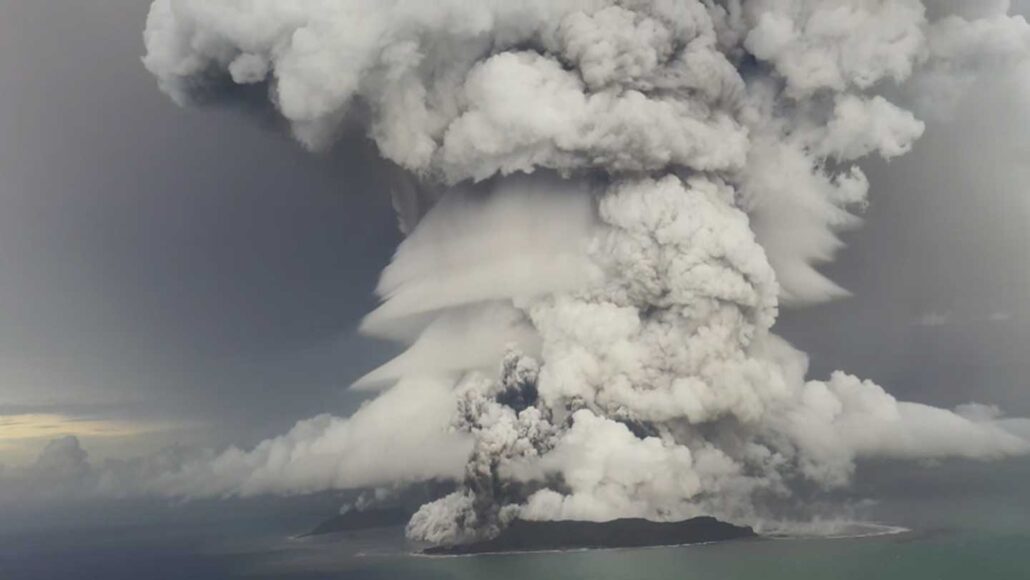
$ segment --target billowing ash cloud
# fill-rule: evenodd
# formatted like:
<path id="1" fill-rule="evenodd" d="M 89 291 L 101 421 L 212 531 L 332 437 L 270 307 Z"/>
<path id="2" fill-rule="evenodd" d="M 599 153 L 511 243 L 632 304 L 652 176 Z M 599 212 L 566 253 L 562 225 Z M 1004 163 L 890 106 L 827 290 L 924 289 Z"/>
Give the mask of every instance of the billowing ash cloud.
<path id="1" fill-rule="evenodd" d="M 868 182 L 856 162 L 871 155 L 889 159 L 906 154 L 924 131 L 924 122 L 883 95 L 913 91 L 924 110 L 946 111 L 949 99 L 971 87 L 977 74 L 1024 61 L 1030 47 L 1030 27 L 1003 2 L 921 2 L 917 0 L 311 0 L 155 0 L 147 22 L 145 64 L 166 92 L 183 104 L 219 83 L 261 83 L 299 141 L 313 150 L 329 147 L 344 125 L 363 125 L 384 157 L 410 173 L 413 183 L 393 193 L 407 237 L 381 279 L 382 306 L 367 318 L 365 330 L 411 343 L 410 349 L 361 381 L 390 388 L 349 419 L 315 418 L 249 452 L 231 451 L 158 477 L 157 489 L 178 494 L 297 492 L 439 478 L 459 478 L 459 491 L 422 507 L 408 526 L 412 538 L 447 543 L 493 532 L 513 517 L 604 519 L 627 515 L 670 520 L 701 513 L 752 522 L 797 488 L 845 486 L 860 458 L 995 458 L 1029 451 L 1030 445 L 982 407 L 959 413 L 897 400 L 878 386 L 839 371 L 826 380 L 806 380 L 807 357 L 771 332 L 780 307 L 832 299 L 846 292 L 814 269 L 840 249 L 839 232 L 859 224 L 854 212 L 866 202 Z"/>

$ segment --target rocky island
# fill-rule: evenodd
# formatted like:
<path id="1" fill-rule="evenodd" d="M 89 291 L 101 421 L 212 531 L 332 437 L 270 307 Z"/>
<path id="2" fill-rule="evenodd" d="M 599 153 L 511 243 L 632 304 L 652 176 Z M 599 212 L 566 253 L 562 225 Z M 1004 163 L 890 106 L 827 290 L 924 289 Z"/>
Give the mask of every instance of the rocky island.
<path id="1" fill-rule="evenodd" d="M 657 522 L 635 518 L 619 519 L 603 522 L 573 521 L 543 521 L 515 520 L 498 535 L 491 539 L 472 543 L 449 546 L 437 546 L 425 549 L 423 553 L 429 555 L 459 555 L 510 552 L 523 552 L 599 548 L 624 548 L 679 545 L 752 538 L 757 536 L 751 527 L 734 525 L 706 516 L 675 522 Z"/>

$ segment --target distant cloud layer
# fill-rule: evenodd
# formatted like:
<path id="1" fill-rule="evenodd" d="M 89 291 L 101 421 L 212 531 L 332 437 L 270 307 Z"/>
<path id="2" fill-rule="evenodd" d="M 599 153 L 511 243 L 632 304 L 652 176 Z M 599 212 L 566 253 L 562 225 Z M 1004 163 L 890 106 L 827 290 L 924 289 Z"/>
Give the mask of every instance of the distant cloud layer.
<path id="1" fill-rule="evenodd" d="M 125 420 L 94 417 L 81 417 L 53 412 L 43 412 L 3 414 L 0 407 L 0 451 L 8 458 L 31 458 L 38 448 L 38 444 L 53 439 L 57 435 L 88 439 L 114 439 L 129 438 L 152 432 L 170 428 L 168 424 L 147 424 Z"/>

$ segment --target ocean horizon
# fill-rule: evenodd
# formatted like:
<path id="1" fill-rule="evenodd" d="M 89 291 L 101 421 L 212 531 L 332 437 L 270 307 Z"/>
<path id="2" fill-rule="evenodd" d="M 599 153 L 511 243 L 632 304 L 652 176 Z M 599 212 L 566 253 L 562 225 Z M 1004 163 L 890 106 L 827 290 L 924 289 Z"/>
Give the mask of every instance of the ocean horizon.
<path id="1" fill-rule="evenodd" d="M 764 535 L 755 539 L 680 546 L 599 549 L 428 557 L 412 551 L 401 526 L 299 538 L 332 511 L 333 498 L 307 499 L 260 507 L 260 500 L 244 500 L 235 506 L 212 502 L 150 504 L 107 511 L 99 506 L 62 513 L 27 511 L 24 518 L 0 521 L 0 577 L 5 580 L 76 579 L 128 580 L 137 578 L 211 580 L 227 578 L 335 579 L 364 580 L 407 578 L 455 579 L 510 578 L 628 579 L 797 579 L 966 580 L 970 578 L 1021 579 L 1030 566 L 1030 491 L 1023 484 L 1030 475 L 1030 459 L 994 464 L 961 462 L 915 467 L 892 473 L 891 480 L 897 487 L 918 477 L 952 482 L 919 499 L 899 492 L 884 480 L 873 481 L 888 497 L 862 502 L 862 518 L 851 521 L 853 529 L 824 525 L 820 535 Z"/>

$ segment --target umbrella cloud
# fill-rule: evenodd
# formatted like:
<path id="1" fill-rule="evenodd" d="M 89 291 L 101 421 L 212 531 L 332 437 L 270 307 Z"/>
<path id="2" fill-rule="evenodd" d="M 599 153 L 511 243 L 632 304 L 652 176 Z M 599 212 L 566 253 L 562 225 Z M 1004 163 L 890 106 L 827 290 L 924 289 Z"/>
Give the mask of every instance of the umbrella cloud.
<path id="1" fill-rule="evenodd" d="M 974 87 L 977 78 L 1018 66 L 1030 53 L 1030 26 L 1003 1 L 967 3 L 908 0 L 276 0 L 155 0 L 146 23 L 144 64 L 169 96 L 186 105 L 233 85 L 258 85 L 304 147 L 325 150 L 342 131 L 362 126 L 384 157 L 409 175 L 412 185 L 393 192 L 406 238 L 381 277 L 381 306 L 367 317 L 363 330 L 411 345 L 404 354 L 364 377 L 360 386 L 384 390 L 350 418 L 316 417 L 254 448 L 133 468 L 134 489 L 179 496 L 304 492 L 452 479 L 457 491 L 421 507 L 407 526 L 412 539 L 451 543 L 491 535 L 513 518 L 605 520 L 622 516 L 671 521 L 702 513 L 749 524 L 770 517 L 776 506 L 804 490 L 846 487 L 860 459 L 998 458 L 1030 451 L 1030 443 L 993 409 L 974 405 L 953 411 L 897 400 L 882 387 L 838 370 L 823 381 L 807 378 L 808 358 L 773 332 L 778 310 L 841 297 L 847 292 L 816 270 L 840 249 L 839 232 L 856 226 L 870 186 L 858 161 L 904 156 L 925 131 L 923 111 L 945 111 L 949 99 Z M 68 441 L 50 455 L 73 458 L 77 472 L 89 471 Z"/>

